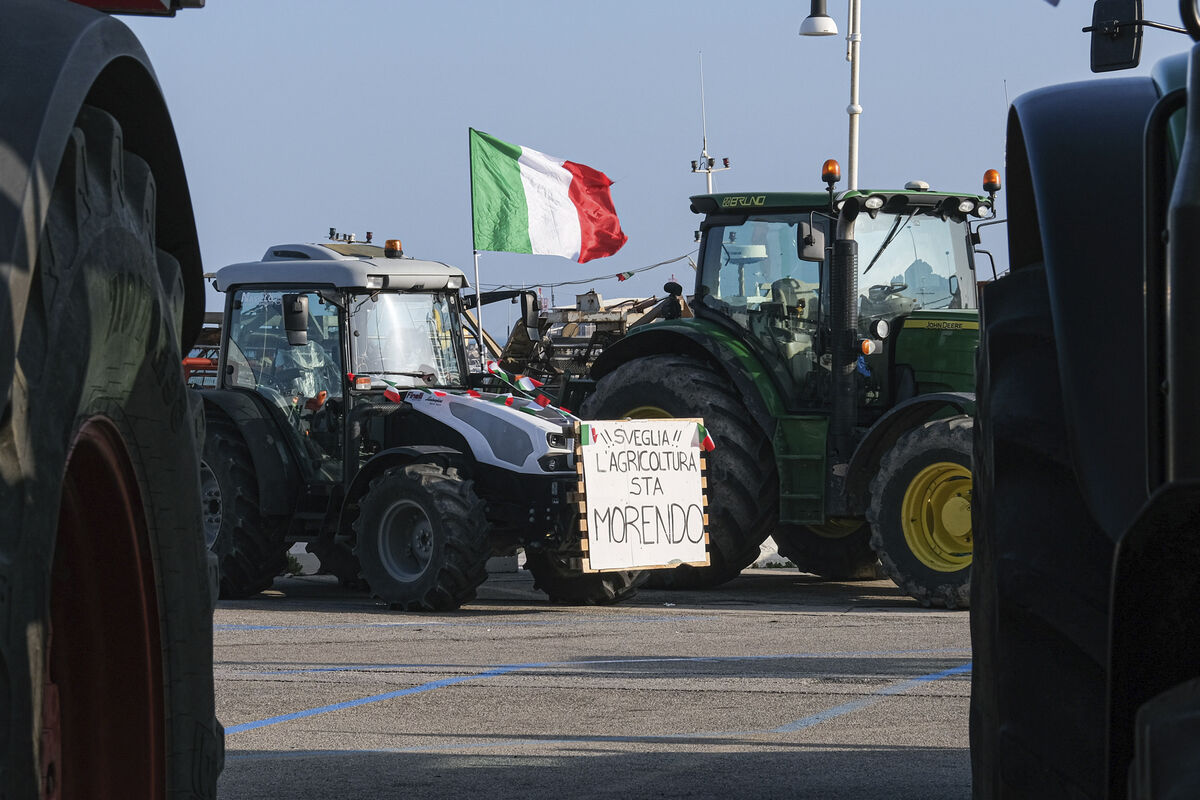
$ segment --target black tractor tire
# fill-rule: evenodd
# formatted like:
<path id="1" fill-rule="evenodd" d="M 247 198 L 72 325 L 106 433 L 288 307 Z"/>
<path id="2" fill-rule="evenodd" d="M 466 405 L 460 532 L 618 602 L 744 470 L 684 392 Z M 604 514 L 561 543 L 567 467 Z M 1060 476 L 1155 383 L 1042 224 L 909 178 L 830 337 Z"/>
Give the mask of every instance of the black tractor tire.
<path id="1" fill-rule="evenodd" d="M 214 797 L 224 754 L 223 731 L 213 712 L 213 571 L 200 534 L 198 448 L 203 414 L 182 383 L 180 329 L 186 295 L 179 263 L 156 245 L 154 176 L 144 160 L 124 150 L 121 128 L 110 114 L 85 106 L 78 115 L 56 176 L 32 274 L 9 277 L 4 297 L 24 314 L 18 333 L 0 331 L 17 350 L 10 396 L 0 398 L 0 521 L 0 582 L 4 621 L 0 626 L 0 779 L 6 797 Z"/>
<path id="2" fill-rule="evenodd" d="M 484 502 L 475 494 L 473 482 L 462 478 L 456 468 L 424 462 L 389 468 L 371 481 L 353 526 L 356 534 L 355 553 L 372 594 L 394 608 L 410 611 L 452 611 L 475 597 L 477 587 L 487 579 L 486 563 L 490 556 L 489 529 Z"/>
<path id="3" fill-rule="evenodd" d="M 866 514 L 871 526 L 871 546 L 880 559 L 883 570 L 898 586 L 924 606 L 942 605 L 949 609 L 968 608 L 973 543 L 970 510 L 972 487 L 972 417 L 962 415 L 928 422 L 901 436 L 883 457 L 877 474 L 871 484 L 871 500 Z"/>
<path id="4" fill-rule="evenodd" d="M 206 544 L 218 559 L 221 599 L 239 599 L 251 596 L 271 587 L 275 577 L 284 572 L 287 562 L 282 524 L 261 514 L 258 483 L 251 455 L 242 435 L 234 423 L 222 411 L 211 409 L 206 418 L 206 434 L 201 465 L 201 502 Z"/>
<path id="5" fill-rule="evenodd" d="M 709 567 L 682 566 L 669 570 L 653 570 L 647 581 L 647 588 L 710 588 L 733 579 L 758 556 L 778 512 L 778 480 L 770 439 L 752 418 L 750 412 L 729 380 L 703 361 L 688 356 L 659 354 L 633 359 L 601 378 L 580 412 L 584 419 L 621 419 L 633 416 L 663 416 L 679 418 L 702 418 L 717 447 L 707 454 Z"/>
<path id="6" fill-rule="evenodd" d="M 581 557 L 583 552 L 561 552 L 542 547 L 534 548 L 526 547 L 524 568 L 530 572 L 534 579 L 534 589 L 545 592 L 552 603 L 568 605 L 610 605 L 632 598 L 637 594 L 637 588 L 645 582 L 649 571 L 622 571 L 587 573 L 573 563 L 574 559 Z"/>
<path id="7" fill-rule="evenodd" d="M 986 288 L 977 364 L 976 489 L 972 504 L 977 546 L 973 562 L 971 626 L 973 658 L 970 726 L 973 796 L 979 800 L 1105 797 L 1108 606 L 1114 547 L 1086 507 L 1071 462 L 1053 322 L 1044 268 L 1039 265 L 1019 269 Z"/>
<path id="8" fill-rule="evenodd" d="M 800 570 L 834 581 L 866 581 L 887 577 L 871 545 L 871 527 L 866 521 L 859 521 L 854 525 L 839 521 L 820 526 L 781 524 L 772 533 L 779 555 L 789 560 Z"/>

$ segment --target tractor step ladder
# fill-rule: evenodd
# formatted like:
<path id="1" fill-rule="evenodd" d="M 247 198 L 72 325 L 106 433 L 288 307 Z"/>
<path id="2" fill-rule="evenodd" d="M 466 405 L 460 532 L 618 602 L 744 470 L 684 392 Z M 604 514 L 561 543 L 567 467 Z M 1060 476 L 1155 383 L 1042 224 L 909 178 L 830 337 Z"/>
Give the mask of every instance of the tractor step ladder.
<path id="1" fill-rule="evenodd" d="M 780 507 L 779 522 L 798 524 L 820 524 L 825 522 L 824 501 L 828 418 L 823 416 L 785 416 L 779 418 L 774 437 L 774 448 L 779 476 Z"/>

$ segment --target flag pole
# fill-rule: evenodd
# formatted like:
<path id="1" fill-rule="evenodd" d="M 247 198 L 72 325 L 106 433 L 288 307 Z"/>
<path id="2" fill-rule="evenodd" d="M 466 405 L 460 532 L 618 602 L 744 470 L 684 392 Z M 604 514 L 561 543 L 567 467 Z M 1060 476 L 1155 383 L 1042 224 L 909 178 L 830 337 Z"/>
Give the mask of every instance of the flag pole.
<path id="1" fill-rule="evenodd" d="M 479 258 L 480 252 L 474 249 L 474 272 L 476 300 L 476 319 L 479 330 L 479 336 L 482 348 L 483 334 L 482 308 L 481 295 L 481 286 L 479 280 Z"/>
<path id="2" fill-rule="evenodd" d="M 476 247 L 474 216 L 474 190 L 473 167 L 473 154 L 471 150 L 473 129 L 468 127 L 468 144 L 471 208 L 472 246 L 474 262 L 474 285 L 476 300 L 476 311 L 475 318 L 477 329 L 477 340 L 480 352 L 480 366 L 483 367 L 485 360 L 484 356 L 485 352 L 484 331 L 482 316 L 481 287 L 479 279 L 479 251 Z"/>

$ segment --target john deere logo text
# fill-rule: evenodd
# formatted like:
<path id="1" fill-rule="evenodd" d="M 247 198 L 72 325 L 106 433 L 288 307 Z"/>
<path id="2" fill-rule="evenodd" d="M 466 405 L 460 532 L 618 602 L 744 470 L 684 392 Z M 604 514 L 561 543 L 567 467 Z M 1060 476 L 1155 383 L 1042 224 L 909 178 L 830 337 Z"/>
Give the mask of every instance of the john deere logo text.
<path id="1" fill-rule="evenodd" d="M 758 196 L 729 196 L 722 198 L 721 207 L 731 207 L 762 206 L 765 204 L 765 194 Z"/>
<path id="2" fill-rule="evenodd" d="M 936 330 L 978 330 L 979 326 L 977 321 L 956 321 L 934 320 L 914 320 L 910 319 L 905 321 L 904 328 L 938 329 Z"/>

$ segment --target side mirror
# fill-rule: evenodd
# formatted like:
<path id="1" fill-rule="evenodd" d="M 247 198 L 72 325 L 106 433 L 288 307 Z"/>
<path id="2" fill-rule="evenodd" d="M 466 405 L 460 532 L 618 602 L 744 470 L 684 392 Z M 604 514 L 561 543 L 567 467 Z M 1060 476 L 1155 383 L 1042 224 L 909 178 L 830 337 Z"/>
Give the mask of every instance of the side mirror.
<path id="1" fill-rule="evenodd" d="M 283 299 L 284 326 L 287 334 L 289 346 L 302 346 L 308 344 L 308 336 L 309 312 L 307 295 L 301 294 L 284 294 Z"/>
<path id="2" fill-rule="evenodd" d="M 1091 32 L 1091 70 L 1096 73 L 1134 68 L 1139 64 L 1143 27 L 1141 23 L 1143 6 L 1142 0 L 1096 0 L 1093 10 L 1092 25 L 1084 30 Z"/>
<path id="3" fill-rule="evenodd" d="M 536 293 L 532 291 L 524 291 L 519 296 L 522 319 L 531 340 L 536 341 L 540 340 L 539 317 L 539 303 Z"/>
<path id="4" fill-rule="evenodd" d="M 824 261 L 826 248 L 824 231 L 806 222 L 799 222 L 799 236 L 797 244 L 798 256 L 801 260 L 819 262 Z"/>

